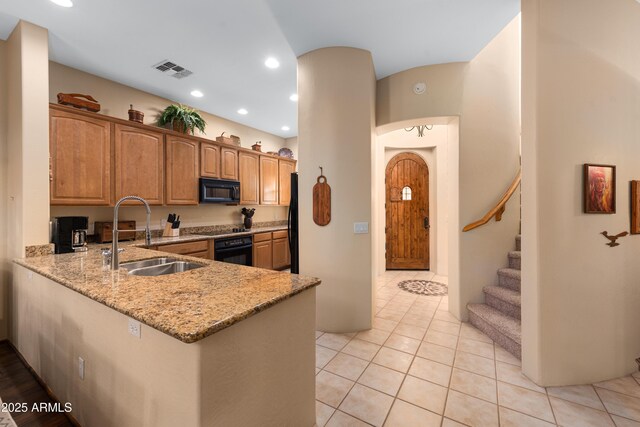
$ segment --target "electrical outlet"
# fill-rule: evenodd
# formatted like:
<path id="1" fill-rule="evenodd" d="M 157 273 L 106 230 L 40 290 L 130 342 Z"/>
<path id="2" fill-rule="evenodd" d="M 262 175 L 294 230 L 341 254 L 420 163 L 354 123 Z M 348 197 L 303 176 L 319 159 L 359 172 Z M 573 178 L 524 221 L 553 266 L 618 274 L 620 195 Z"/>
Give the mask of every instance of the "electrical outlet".
<path id="1" fill-rule="evenodd" d="M 141 338 L 141 323 L 133 319 L 128 319 L 128 330 L 130 334 L 138 338 Z"/>
<path id="2" fill-rule="evenodd" d="M 368 234 L 369 231 L 368 222 L 355 222 L 354 225 L 354 234 Z"/>
<path id="3" fill-rule="evenodd" d="M 83 358 L 82 357 L 78 357 L 78 372 L 80 379 L 84 380 L 85 366 L 85 362 Z"/>
<path id="4" fill-rule="evenodd" d="M 32 271 L 28 271 L 27 274 L 29 280 L 32 280 L 33 278 L 33 273 Z"/>

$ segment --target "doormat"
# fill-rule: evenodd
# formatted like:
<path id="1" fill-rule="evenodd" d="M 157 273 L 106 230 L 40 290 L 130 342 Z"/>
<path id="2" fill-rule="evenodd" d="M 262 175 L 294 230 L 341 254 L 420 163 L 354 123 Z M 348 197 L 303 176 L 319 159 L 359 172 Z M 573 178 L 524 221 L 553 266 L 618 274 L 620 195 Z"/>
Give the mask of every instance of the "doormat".
<path id="1" fill-rule="evenodd" d="M 416 294 L 430 296 L 443 296 L 448 294 L 448 288 L 445 284 L 438 282 L 423 280 L 406 280 L 398 283 L 398 287 L 406 291 Z"/>

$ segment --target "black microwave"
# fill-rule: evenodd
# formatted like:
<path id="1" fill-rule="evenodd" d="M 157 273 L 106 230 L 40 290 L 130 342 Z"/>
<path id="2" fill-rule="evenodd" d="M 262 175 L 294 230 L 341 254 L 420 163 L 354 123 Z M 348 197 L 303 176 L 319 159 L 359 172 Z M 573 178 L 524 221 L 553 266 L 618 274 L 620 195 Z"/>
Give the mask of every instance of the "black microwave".
<path id="1" fill-rule="evenodd" d="M 238 204 L 240 200 L 240 181 L 204 178 L 200 178 L 200 203 L 215 203 Z"/>

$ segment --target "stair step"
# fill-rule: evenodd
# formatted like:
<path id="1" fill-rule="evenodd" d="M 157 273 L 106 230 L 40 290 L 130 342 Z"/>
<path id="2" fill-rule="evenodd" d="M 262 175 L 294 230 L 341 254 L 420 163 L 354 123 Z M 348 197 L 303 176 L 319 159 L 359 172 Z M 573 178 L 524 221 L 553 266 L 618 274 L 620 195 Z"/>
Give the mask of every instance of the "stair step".
<path id="1" fill-rule="evenodd" d="M 516 270 L 521 270 L 521 252 L 519 251 L 510 251 L 508 254 L 509 264 L 509 268 L 518 269 Z"/>
<path id="2" fill-rule="evenodd" d="M 520 292 L 521 286 L 521 271 L 516 269 L 510 268 L 504 268 L 498 270 L 498 285 Z"/>
<path id="3" fill-rule="evenodd" d="M 517 235 L 515 239 L 516 241 L 516 249 L 517 251 L 521 251 L 521 235 Z"/>
<path id="4" fill-rule="evenodd" d="M 521 358 L 521 322 L 485 304 L 468 304 L 469 316 L 470 323 L 490 337 L 490 338 L 519 359 Z"/>
<path id="5" fill-rule="evenodd" d="M 519 292 L 500 286 L 486 286 L 482 289 L 485 294 L 485 303 L 507 315 L 517 319 L 521 319 L 521 296 Z"/>

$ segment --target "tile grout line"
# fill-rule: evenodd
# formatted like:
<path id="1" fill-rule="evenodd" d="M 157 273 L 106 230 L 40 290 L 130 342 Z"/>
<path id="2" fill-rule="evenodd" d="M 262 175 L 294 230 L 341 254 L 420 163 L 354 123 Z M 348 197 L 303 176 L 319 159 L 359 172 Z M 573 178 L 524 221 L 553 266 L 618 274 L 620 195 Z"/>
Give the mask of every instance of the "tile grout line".
<path id="1" fill-rule="evenodd" d="M 602 399 L 602 398 L 597 391 L 595 385 L 591 384 L 591 386 L 593 390 L 605 409 L 605 411 L 608 415 L 612 422 L 614 426 L 618 426 L 617 425 L 613 419 L 612 415 Z"/>
<path id="2" fill-rule="evenodd" d="M 453 369 L 455 365 L 455 361 L 457 356 L 457 350 L 460 339 L 460 335 L 458 335 L 458 338 L 456 342 L 456 347 L 454 350 L 454 359 L 450 377 L 447 389 L 443 411 L 443 417 L 441 423 L 441 427 L 444 422 L 448 401 L 449 394 L 451 390 L 451 381 L 453 374 Z M 460 332 L 461 334 L 461 329 Z M 458 420 L 453 420 L 456 421 Z"/>
<path id="3" fill-rule="evenodd" d="M 384 420 L 383 425 L 385 424 L 397 400 L 400 400 L 404 402 L 404 400 L 400 399 L 397 397 L 405 382 L 407 377 L 409 376 L 409 372 L 415 360 L 416 356 L 421 344 L 422 344 L 422 340 L 420 340 L 420 344 L 416 350 L 416 353 L 412 354 L 411 363 L 410 361 L 409 366 L 407 370 L 407 373 L 405 373 L 397 392 L 392 403 L 392 405 Z M 393 333 L 402 322 L 402 318 L 396 327 L 392 332 L 393 335 Z M 408 312 L 415 303 L 416 299 L 410 306 Z M 422 409 L 426 409 L 421 407 L 417 405 L 413 405 L 415 406 Z M 427 331 L 425 329 L 425 335 Z M 409 402 L 405 402 L 410 404 L 412 404 Z M 443 411 L 444 413 L 444 409 L 443 407 Z M 428 331 L 428 326 L 427 329 Z M 424 334 L 423 337 L 424 339 Z"/>

